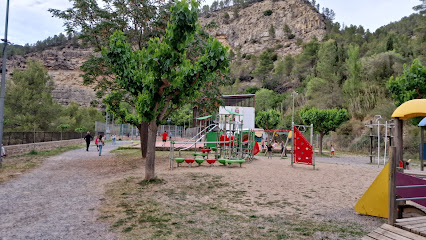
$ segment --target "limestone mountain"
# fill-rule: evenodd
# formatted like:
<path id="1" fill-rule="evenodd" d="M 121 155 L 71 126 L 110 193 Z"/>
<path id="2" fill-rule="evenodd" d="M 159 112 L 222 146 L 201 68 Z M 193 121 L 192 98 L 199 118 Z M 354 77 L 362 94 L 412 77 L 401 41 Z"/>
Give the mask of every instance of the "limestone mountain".
<path id="1" fill-rule="evenodd" d="M 73 46 L 70 41 L 66 44 L 61 46 L 51 47 L 41 51 L 37 51 L 22 55 L 14 55 L 10 57 L 7 62 L 8 75 L 12 74 L 14 69 L 25 69 L 27 59 L 29 58 L 40 61 L 47 69 L 50 76 L 54 83 L 55 87 L 52 93 L 54 99 L 56 99 L 61 105 L 67 105 L 72 102 L 76 102 L 81 106 L 90 106 L 91 101 L 96 99 L 93 86 L 88 86 L 83 84 L 83 79 L 79 76 L 83 73 L 80 67 L 89 57 L 94 52 L 89 48 L 83 48 L 79 46 Z"/>
<path id="2" fill-rule="evenodd" d="M 243 54 L 258 54 L 269 48 L 274 48 L 276 53 L 280 56 L 291 54 L 293 55 L 301 52 L 301 42 L 307 42 L 314 38 L 314 37 L 321 41 L 326 33 L 326 22 L 324 16 L 317 11 L 312 5 L 303 0 L 287 0 L 283 1 L 265 0 L 267 1 L 257 2 L 243 8 L 236 6 L 229 7 L 207 14 L 199 19 L 200 24 L 206 27 L 210 35 L 215 37 L 234 51 L 238 50 Z"/>
<path id="3" fill-rule="evenodd" d="M 280 57 L 289 54 L 295 55 L 301 52 L 301 43 L 309 41 L 314 38 L 321 40 L 326 33 L 324 16 L 305 0 L 292 0 L 278 1 L 266 0 L 260 2 L 252 3 L 245 7 L 233 6 L 216 11 L 200 17 L 199 21 L 201 25 L 205 26 L 209 34 L 217 38 L 224 44 L 230 46 L 231 50 L 236 53 L 258 55 L 267 49 L 272 48 Z M 89 106 L 92 101 L 97 99 L 92 86 L 83 85 L 81 65 L 93 53 L 92 49 L 68 41 L 58 46 L 49 47 L 23 55 L 16 54 L 10 57 L 7 63 L 8 75 L 12 74 L 14 68 L 25 69 L 27 57 L 41 61 L 48 71 L 55 85 L 53 96 L 60 104 L 67 105 L 73 101 L 82 106 Z"/>

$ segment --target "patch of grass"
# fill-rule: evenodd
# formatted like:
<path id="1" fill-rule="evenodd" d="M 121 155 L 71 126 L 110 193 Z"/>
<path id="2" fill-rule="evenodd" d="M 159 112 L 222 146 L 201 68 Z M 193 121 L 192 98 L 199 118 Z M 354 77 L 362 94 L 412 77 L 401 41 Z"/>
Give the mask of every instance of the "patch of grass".
<path id="1" fill-rule="evenodd" d="M 27 154 L 32 155 L 37 155 L 38 153 L 38 151 L 34 150 L 32 150 Z"/>
<path id="2" fill-rule="evenodd" d="M 155 179 L 147 180 L 143 180 L 137 183 L 143 186 L 145 186 L 151 184 L 165 184 L 166 182 L 165 180 L 156 178 Z"/>
<path id="3" fill-rule="evenodd" d="M 22 174 L 27 171 L 35 168 L 39 166 L 46 158 L 64 153 L 65 152 L 72 150 L 83 148 L 83 145 L 72 145 L 68 146 L 55 148 L 51 150 L 40 151 L 32 150 L 25 154 L 10 156 L 6 157 L 2 159 L 3 161 L 2 166 L 0 169 L 0 184 L 5 182 L 13 178 Z"/>

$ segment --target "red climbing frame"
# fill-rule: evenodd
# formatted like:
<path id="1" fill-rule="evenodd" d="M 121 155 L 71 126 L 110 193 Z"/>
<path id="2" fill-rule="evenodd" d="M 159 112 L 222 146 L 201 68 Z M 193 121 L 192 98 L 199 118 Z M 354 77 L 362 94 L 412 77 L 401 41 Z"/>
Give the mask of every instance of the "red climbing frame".
<path id="1" fill-rule="evenodd" d="M 294 163 L 304 164 L 308 165 L 312 165 L 313 163 L 313 147 L 300 131 L 299 131 L 297 127 L 295 125 L 294 130 L 294 134 L 295 132 L 294 139 L 294 148 L 295 146 L 294 154 Z"/>

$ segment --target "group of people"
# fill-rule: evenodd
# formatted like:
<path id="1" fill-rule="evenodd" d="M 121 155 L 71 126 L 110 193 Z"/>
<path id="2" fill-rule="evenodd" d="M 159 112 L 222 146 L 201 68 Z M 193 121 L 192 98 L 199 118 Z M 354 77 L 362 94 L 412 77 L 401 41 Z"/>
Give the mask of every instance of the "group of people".
<path id="1" fill-rule="evenodd" d="M 261 146 L 261 150 L 264 150 L 265 152 L 265 157 L 267 154 L 268 158 L 268 159 L 272 159 L 272 149 L 278 144 L 275 140 L 273 145 L 270 140 L 269 142 L 270 143 L 266 145 L 264 139 L 262 139 Z M 330 153 L 330 157 L 334 157 L 335 155 L 335 150 L 333 145 L 331 145 Z M 285 145 L 283 141 L 282 140 L 280 144 L 281 146 L 281 154 L 285 149 Z M 266 142 L 268 142 L 267 140 Z"/>
<path id="2" fill-rule="evenodd" d="M 104 147 L 105 143 L 103 139 L 103 135 L 99 135 L 95 140 L 95 143 L 97 147 L 97 151 L 99 152 L 99 156 L 101 156 L 103 145 Z M 84 138 L 86 142 L 86 151 L 89 151 L 90 142 L 95 138 L 89 133 L 91 132 L 87 132 L 87 134 Z M 114 136 L 113 141 L 113 145 L 115 145 L 115 135 L 112 136 Z"/>
<path id="3" fill-rule="evenodd" d="M 265 157 L 267 154 L 268 158 L 268 159 L 272 159 L 272 149 L 275 148 L 278 143 L 275 141 L 274 141 L 273 145 L 271 141 L 269 141 L 269 144 L 266 144 L 268 141 L 265 142 L 264 138 L 261 143 L 261 149 L 265 151 Z M 281 142 L 281 153 L 284 149 L 284 142 Z"/>

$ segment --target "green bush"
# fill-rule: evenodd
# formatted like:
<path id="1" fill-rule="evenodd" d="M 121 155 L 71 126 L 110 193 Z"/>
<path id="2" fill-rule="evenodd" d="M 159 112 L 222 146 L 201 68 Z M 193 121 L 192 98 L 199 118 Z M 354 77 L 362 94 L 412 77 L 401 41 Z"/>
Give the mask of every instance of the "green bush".
<path id="1" fill-rule="evenodd" d="M 264 16 L 268 16 L 272 15 L 273 11 L 271 10 L 267 10 L 265 11 L 264 12 Z"/>

